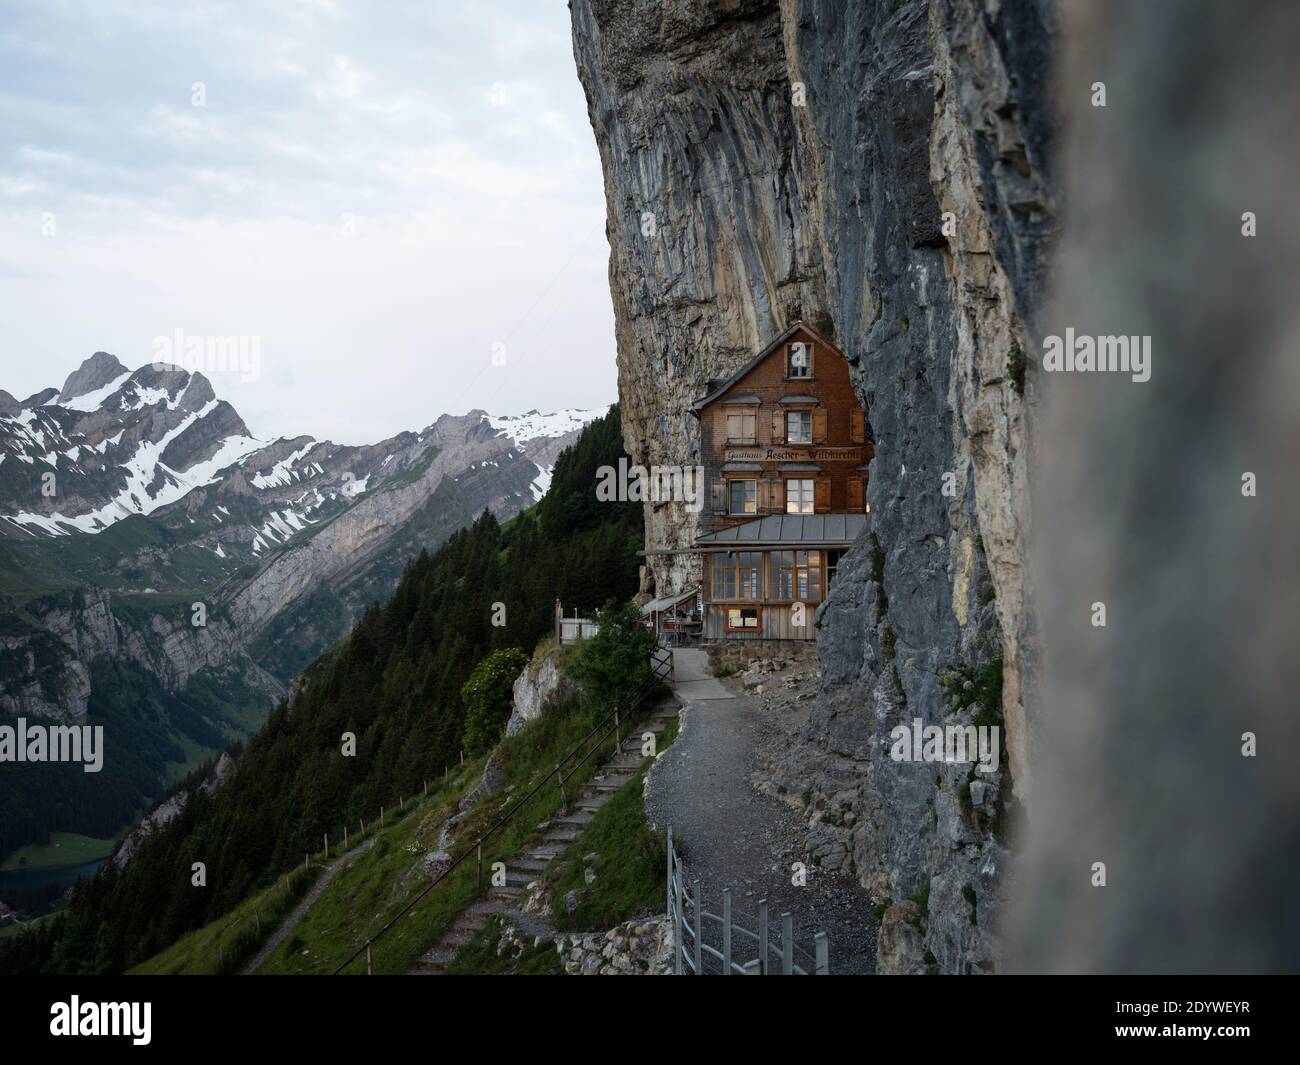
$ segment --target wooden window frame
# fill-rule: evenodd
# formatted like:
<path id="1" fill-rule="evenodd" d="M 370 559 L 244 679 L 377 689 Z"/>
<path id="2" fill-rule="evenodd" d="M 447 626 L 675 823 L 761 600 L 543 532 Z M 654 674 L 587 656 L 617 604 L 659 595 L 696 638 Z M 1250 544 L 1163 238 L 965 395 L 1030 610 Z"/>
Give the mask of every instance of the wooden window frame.
<path id="1" fill-rule="evenodd" d="M 811 476 L 805 477 L 788 477 L 783 479 L 783 486 L 785 495 L 783 512 L 787 514 L 808 515 L 815 514 L 815 478 Z M 792 482 L 798 483 L 802 486 L 807 486 L 807 492 L 806 501 L 807 509 L 790 510 L 790 486 Z M 802 498 L 804 493 L 801 486 L 799 493 Z M 801 498 L 801 502 L 805 501 Z"/>
<path id="2" fill-rule="evenodd" d="M 785 359 L 785 381 L 807 381 L 813 379 L 814 371 L 814 346 L 811 342 L 801 341 L 794 341 L 786 346 Z M 808 362 L 805 373 L 794 373 L 793 355 L 796 345 L 806 349 Z"/>
<path id="3" fill-rule="evenodd" d="M 730 516 L 749 517 L 757 517 L 759 512 L 759 492 L 758 488 L 759 478 L 752 476 L 728 477 L 726 481 L 726 499 L 727 509 L 726 513 Z M 746 483 L 753 486 L 752 498 L 753 510 L 733 510 L 733 486 Z"/>
<path id="4" fill-rule="evenodd" d="M 812 446 L 814 438 L 814 410 L 810 406 L 784 410 L 784 440 L 786 444 L 797 446 Z M 790 418 L 795 415 L 807 415 L 808 423 L 807 439 L 794 440 L 790 432 Z"/>
<path id="5" fill-rule="evenodd" d="M 753 550 L 715 553 L 713 563 L 709 570 L 710 585 L 714 604 L 742 604 L 761 603 L 765 601 L 767 560 L 764 552 Z M 749 598 L 743 594 L 744 584 L 741 571 L 751 571 L 757 586 L 753 590 L 756 594 Z M 745 555 L 758 555 L 758 564 L 741 562 Z M 726 577 L 730 573 L 734 578 L 733 587 L 727 588 Z M 724 571 L 721 575 L 718 568 Z"/>
<path id="6" fill-rule="evenodd" d="M 765 602 L 785 605 L 800 602 L 810 605 L 819 604 L 825 600 L 827 588 L 826 565 L 826 551 L 819 548 L 798 549 L 788 548 L 767 551 L 770 585 L 774 594 Z M 798 595 L 800 571 L 805 574 L 805 581 L 811 591 L 811 575 L 815 570 L 817 586 L 817 598 Z M 790 597 L 785 596 L 782 577 L 788 573 L 790 577 Z M 786 555 L 790 556 L 790 565 L 785 564 Z M 810 556 L 817 555 L 815 562 Z M 803 562 L 798 558 L 804 555 Z"/>

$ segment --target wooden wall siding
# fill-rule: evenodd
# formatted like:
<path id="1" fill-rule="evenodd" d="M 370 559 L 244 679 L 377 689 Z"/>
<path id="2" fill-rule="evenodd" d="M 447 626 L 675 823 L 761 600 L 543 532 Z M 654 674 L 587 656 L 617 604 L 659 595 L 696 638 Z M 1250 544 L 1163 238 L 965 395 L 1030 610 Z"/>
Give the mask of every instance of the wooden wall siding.
<path id="1" fill-rule="evenodd" d="M 710 604 L 705 609 L 703 638 L 715 640 L 796 640 L 811 641 L 815 639 L 815 629 L 812 623 L 814 608 L 808 606 L 805 617 L 806 625 L 801 629 L 791 624 L 791 607 L 746 603 L 729 605 L 761 606 L 763 630 L 756 633 L 752 632 L 730 631 L 726 628 L 727 606 Z"/>
<path id="2" fill-rule="evenodd" d="M 784 480 L 803 476 L 814 480 L 814 513 L 861 513 L 865 505 L 866 465 L 874 455 L 874 446 L 867 440 L 865 415 L 853 390 L 847 362 L 837 350 L 801 329 L 701 411 L 701 459 L 711 491 L 705 531 L 713 531 L 769 514 L 785 512 Z M 753 515 L 728 514 L 729 498 L 724 482 L 732 478 L 758 479 L 757 510 Z M 757 399 L 754 443 L 728 442 L 727 414 L 748 408 L 736 400 L 750 397 Z M 810 345 L 812 352 L 812 378 L 786 378 L 786 355 L 789 344 L 799 342 Z M 786 441 L 786 412 L 801 410 L 812 412 L 812 444 L 793 444 Z M 760 464 L 759 472 L 722 472 L 726 463 Z M 818 465 L 820 472 L 786 472 L 782 465 Z M 798 402 L 799 397 L 811 397 L 811 403 Z"/>

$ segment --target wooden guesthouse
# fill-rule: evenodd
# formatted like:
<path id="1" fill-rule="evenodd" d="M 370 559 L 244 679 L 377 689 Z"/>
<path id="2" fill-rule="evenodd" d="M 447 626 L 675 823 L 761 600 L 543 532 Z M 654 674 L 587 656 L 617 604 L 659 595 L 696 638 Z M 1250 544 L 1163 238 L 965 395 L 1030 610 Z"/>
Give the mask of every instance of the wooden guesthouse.
<path id="1" fill-rule="evenodd" d="M 843 354 L 821 334 L 801 322 L 787 330 L 733 376 L 715 385 L 692 408 L 700 422 L 701 456 L 709 492 L 694 548 L 703 555 L 702 590 L 705 639 L 813 639 L 812 614 L 825 596 L 840 557 L 866 529 L 868 468 L 874 450 Z"/>

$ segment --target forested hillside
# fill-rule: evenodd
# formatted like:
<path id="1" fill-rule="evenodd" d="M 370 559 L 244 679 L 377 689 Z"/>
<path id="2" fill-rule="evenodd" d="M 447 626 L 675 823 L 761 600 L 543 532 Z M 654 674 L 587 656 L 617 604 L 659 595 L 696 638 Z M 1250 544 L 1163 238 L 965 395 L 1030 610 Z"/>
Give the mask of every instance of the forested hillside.
<path id="1" fill-rule="evenodd" d="M 461 690 L 477 664 L 491 651 L 512 646 L 527 652 L 551 629 L 555 599 L 584 611 L 635 593 L 642 530 L 639 504 L 597 502 L 594 492 L 597 467 L 616 464 L 623 451 L 617 406 L 560 455 L 545 499 L 503 527 L 486 511 L 472 527 L 458 532 L 432 555 L 424 551 L 408 566 L 390 602 L 372 606 L 347 638 L 303 672 L 297 697 L 276 707 L 259 733 L 248 743 L 236 774 L 213 795 L 196 790 L 177 817 L 149 838 L 120 872 L 111 861 L 77 893 L 64 914 L 19 938 L 0 955 L 0 972 L 119 972 L 154 954 L 185 933 L 219 916 L 319 847 L 321 835 L 414 791 L 458 757 L 466 722 Z M 191 887 L 191 865 L 206 863 L 207 887 Z M 349 731 L 357 736 L 355 757 L 341 755 L 342 736 Z"/>

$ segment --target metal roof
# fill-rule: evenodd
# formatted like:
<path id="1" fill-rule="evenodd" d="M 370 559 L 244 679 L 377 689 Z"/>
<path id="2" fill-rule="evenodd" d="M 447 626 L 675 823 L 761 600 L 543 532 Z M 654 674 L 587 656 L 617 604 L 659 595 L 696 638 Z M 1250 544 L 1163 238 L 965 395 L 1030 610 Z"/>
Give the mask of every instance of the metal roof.
<path id="1" fill-rule="evenodd" d="M 768 516 L 700 536 L 695 540 L 696 546 L 724 546 L 734 544 L 774 544 L 794 543 L 851 545 L 865 530 L 868 522 L 867 514 L 840 514 L 806 515 L 781 514 Z"/>
<path id="2" fill-rule="evenodd" d="M 668 609 L 689 598 L 693 598 L 700 592 L 698 584 L 678 593 L 653 599 L 642 606 L 640 613 L 644 616 L 654 612 Z"/>

